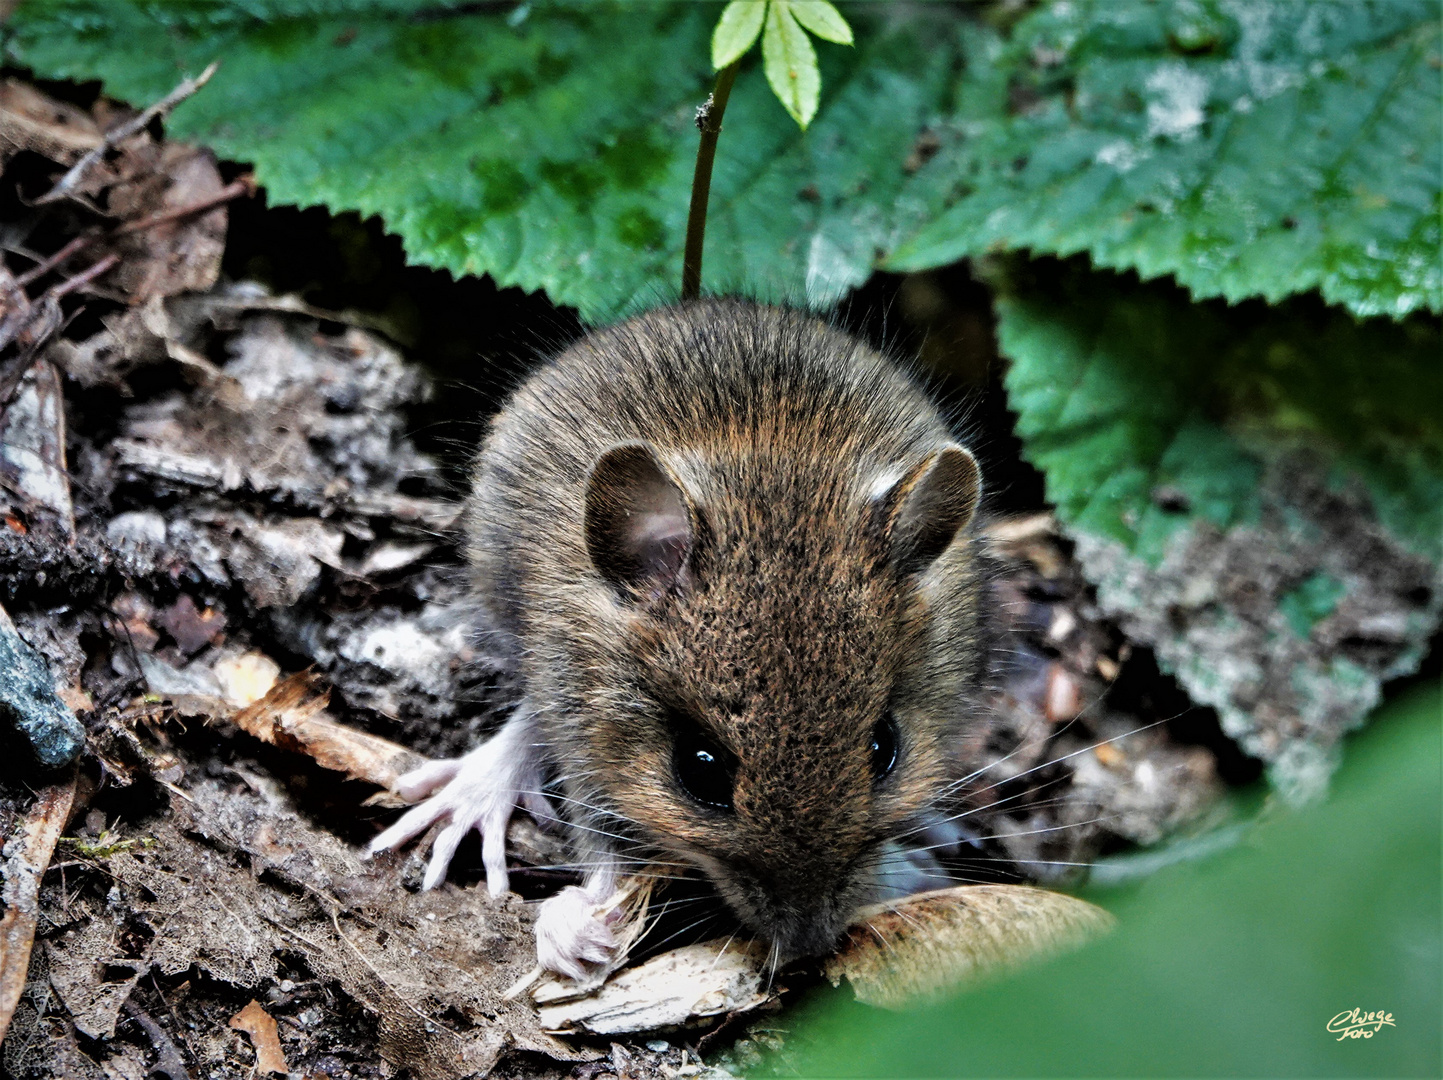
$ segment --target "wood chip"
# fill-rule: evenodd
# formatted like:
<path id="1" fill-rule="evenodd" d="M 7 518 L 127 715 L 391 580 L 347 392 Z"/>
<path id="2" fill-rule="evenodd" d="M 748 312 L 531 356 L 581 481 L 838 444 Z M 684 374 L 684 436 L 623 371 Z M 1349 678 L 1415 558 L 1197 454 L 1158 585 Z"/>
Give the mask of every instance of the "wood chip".
<path id="1" fill-rule="evenodd" d="M 895 1009 L 941 997 L 995 974 L 1078 947 L 1111 929 L 1116 920 L 1107 912 L 1075 897 L 1026 886 L 985 885 L 956 887 L 915 895 L 895 904 L 864 911 L 837 954 L 827 963 L 826 974 L 835 986 L 848 979 L 858 1000 L 868 1004 Z"/>
<path id="2" fill-rule="evenodd" d="M 277 1023 L 254 998 L 239 1012 L 230 1018 L 229 1027 L 246 1033 L 250 1038 L 256 1053 L 255 1072 L 260 1075 L 279 1074 L 288 1074 L 290 1070 L 278 1037 Z"/>
<path id="3" fill-rule="evenodd" d="M 324 768 L 343 772 L 350 777 L 391 789 L 401 775 L 425 763 L 424 757 L 396 743 L 349 727 L 336 721 L 326 714 L 327 695 L 316 693 L 310 674 L 301 672 L 278 682 L 259 700 L 238 711 L 231 719 L 243 730 L 265 742 L 308 755 Z"/>

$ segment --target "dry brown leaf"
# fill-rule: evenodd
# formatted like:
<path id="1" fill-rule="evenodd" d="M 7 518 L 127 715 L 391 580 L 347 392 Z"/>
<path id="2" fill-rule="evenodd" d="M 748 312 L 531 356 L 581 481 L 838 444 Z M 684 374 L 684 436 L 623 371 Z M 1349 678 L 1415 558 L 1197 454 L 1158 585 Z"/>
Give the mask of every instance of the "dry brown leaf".
<path id="1" fill-rule="evenodd" d="M 6 79 L 0 86 L 0 166 L 17 152 L 28 150 L 65 165 L 71 165 L 100 144 L 101 134 L 93 118 L 80 109 L 52 99 L 31 86 L 13 79 Z"/>
<path id="2" fill-rule="evenodd" d="M 278 1036 L 277 1023 L 256 1000 L 252 999 L 244 1008 L 229 1019 L 229 1027 L 245 1033 L 249 1036 L 256 1052 L 255 1071 L 261 1075 L 290 1073 Z"/>
<path id="3" fill-rule="evenodd" d="M 826 974 L 835 986 L 847 978 L 859 1001 L 886 1008 L 899 1008 L 941 996 L 996 973 L 1073 949 L 1110 930 L 1116 921 L 1108 912 L 1072 896 L 1027 886 L 980 885 L 952 887 L 916 895 L 894 904 L 866 910 L 850 930 L 839 952 L 827 963 Z"/>

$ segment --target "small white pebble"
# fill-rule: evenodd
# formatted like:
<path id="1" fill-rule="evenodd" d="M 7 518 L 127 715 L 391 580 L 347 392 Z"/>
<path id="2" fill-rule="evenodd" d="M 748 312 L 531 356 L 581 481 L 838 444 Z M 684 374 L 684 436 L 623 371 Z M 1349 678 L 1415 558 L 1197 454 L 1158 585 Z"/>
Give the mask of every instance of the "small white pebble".
<path id="1" fill-rule="evenodd" d="M 426 913 L 425 918 L 430 921 L 435 921 L 436 917 L 435 913 Z"/>
<path id="2" fill-rule="evenodd" d="M 670 1044 L 665 1040 L 650 1040 L 645 1044 L 647 1049 L 655 1053 L 666 1053 L 670 1048 Z"/>

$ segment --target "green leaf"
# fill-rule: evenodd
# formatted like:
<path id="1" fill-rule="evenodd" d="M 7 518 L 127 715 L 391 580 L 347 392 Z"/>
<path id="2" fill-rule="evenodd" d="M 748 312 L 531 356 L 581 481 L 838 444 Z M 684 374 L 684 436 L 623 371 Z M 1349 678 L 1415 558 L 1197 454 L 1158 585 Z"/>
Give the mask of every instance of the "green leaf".
<path id="1" fill-rule="evenodd" d="M 1226 731 L 1270 765 L 1276 786 L 1294 798 L 1311 797 L 1324 786 L 1339 738 L 1379 701 L 1381 682 L 1416 669 L 1443 612 L 1443 370 L 1443 338 L 1431 317 L 1361 322 L 1312 298 L 1297 298 L 1282 306 L 1194 304 L 1173 284 L 1141 285 L 1072 265 L 1036 263 L 999 279 L 998 338 L 1011 362 L 1006 382 L 1026 456 L 1046 473 L 1047 491 L 1106 612 L 1118 619 L 1130 639 L 1152 647 L 1196 702 L 1217 708 Z"/>
<path id="2" fill-rule="evenodd" d="M 1240 843 L 1204 859 L 1175 864 L 1128 889 L 1087 895 L 1117 915 L 1118 930 L 1087 949 L 935 1006 L 903 1014 L 871 1010 L 846 1000 L 842 990 L 789 1017 L 787 1048 L 767 1071 L 773 1075 L 846 1077 L 1077 1076 L 1438 1076 L 1443 1065 L 1443 1030 L 1436 1020 L 1443 1005 L 1443 850 L 1440 846 L 1440 692 L 1430 687 L 1393 703 L 1352 743 L 1329 802 L 1300 813 L 1267 813 Z M 1333 1017 L 1351 1008 L 1392 1013 L 1394 1022 L 1368 1039 L 1343 1039 L 1325 1030 Z"/>
<path id="3" fill-rule="evenodd" d="M 1315 288 L 1356 311 L 1395 314 L 1443 304 L 1438 255 L 1442 154 L 1436 96 L 1439 22 L 1435 5 L 1418 0 L 1380 4 L 1084 1 L 1036 7 L 1004 39 L 961 4 L 856 8 L 857 49 L 825 49 L 818 59 L 829 90 L 804 135 L 745 77 L 737 82 L 714 177 L 706 285 L 801 303 L 827 304 L 884 262 L 911 269 L 1000 248 L 1089 253 L 1097 263 L 1177 278 L 1199 295 L 1278 297 Z M 223 67 L 205 90 L 174 112 L 168 129 L 253 166 L 271 201 L 380 215 L 414 262 L 536 289 L 598 321 L 675 294 L 696 135 L 689 118 L 710 85 L 709 47 L 720 7 L 701 4 L 539 2 L 503 9 L 446 0 L 248 0 L 225 3 L 140 0 L 50 0 L 20 5 L 4 27 L 6 60 L 45 77 L 104 80 L 106 92 L 137 105 L 153 101 L 218 57 Z M 1184 107 L 1197 77 L 1207 83 L 1199 126 Z M 784 24 L 810 49 L 795 8 Z"/>
<path id="4" fill-rule="evenodd" d="M 1439 108 L 1440 8 L 1430 0 L 1366 4 L 1320 2 L 1223 3 L 1080 0 L 1042 6 L 1015 26 L 1010 41 L 974 31 L 948 144 L 918 184 L 946 185 L 947 211 L 922 223 L 886 260 L 890 270 L 918 270 L 1003 248 L 1066 255 L 1086 251 L 1097 266 L 1136 270 L 1145 278 L 1173 274 L 1198 297 L 1277 299 L 1311 289 L 1361 315 L 1403 315 L 1422 308 L 1443 311 L 1443 264 L 1439 263 L 1443 125 Z"/>
<path id="5" fill-rule="evenodd" d="M 837 9 L 827 0 L 785 0 L 798 23 L 813 34 L 823 39 L 837 44 L 852 45 L 854 40 L 851 28 Z"/>
<path id="6" fill-rule="evenodd" d="M 712 67 L 718 71 L 736 61 L 750 49 L 760 34 L 766 16 L 767 0 L 731 0 L 724 9 L 713 33 L 712 42 Z"/>
<path id="7" fill-rule="evenodd" d="M 48 77 L 104 80 L 106 93 L 141 105 L 157 99 L 218 56 L 223 62 L 213 81 L 166 121 L 172 135 L 211 144 L 222 157 L 252 163 L 269 201 L 380 216 L 414 263 L 494 277 L 500 285 L 539 289 L 596 322 L 676 295 L 697 134 L 690 116 L 713 82 L 706 52 L 718 9 L 702 4 L 534 4 L 495 14 L 424 0 L 379 4 L 350 0 L 232 5 L 57 0 L 19 8 L 8 26 L 7 57 Z M 858 49 L 826 50 L 827 102 L 803 136 L 760 78 L 740 78 L 734 91 L 713 181 L 705 285 L 805 305 L 826 305 L 866 278 L 895 230 L 891 215 L 908 177 L 901 167 L 922 124 L 946 104 L 953 15 L 941 7 L 897 24 L 870 23 Z"/>
<path id="8" fill-rule="evenodd" d="M 800 126 L 805 129 L 815 116 L 820 98 L 820 75 L 815 51 L 806 33 L 798 23 L 787 0 L 770 0 L 762 44 L 765 71 L 767 79 L 777 97 Z"/>

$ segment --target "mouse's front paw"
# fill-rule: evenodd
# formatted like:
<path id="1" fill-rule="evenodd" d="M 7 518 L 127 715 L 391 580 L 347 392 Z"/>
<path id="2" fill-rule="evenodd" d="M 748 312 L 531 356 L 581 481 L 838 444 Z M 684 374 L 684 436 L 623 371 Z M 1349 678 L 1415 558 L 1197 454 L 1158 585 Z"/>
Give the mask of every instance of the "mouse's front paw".
<path id="1" fill-rule="evenodd" d="M 439 823 L 446 823 L 434 840 L 422 887 L 430 890 L 443 880 L 460 841 L 473 828 L 480 832 L 489 891 L 494 897 L 509 887 L 505 859 L 505 834 L 511 814 L 518 805 L 531 806 L 541 798 L 537 792 L 539 776 L 528 727 L 510 723 L 488 741 L 460 759 L 431 762 L 401 777 L 395 790 L 405 798 L 426 798 L 375 838 L 368 847 L 368 855 L 397 848 Z"/>
<path id="2" fill-rule="evenodd" d="M 581 983 L 592 981 L 607 972 L 595 970 L 597 965 L 604 965 L 611 960 L 619 944 L 614 926 L 619 914 L 617 908 L 603 909 L 583 887 L 570 886 L 541 903 L 535 926 L 538 964 L 543 968 L 561 973 Z"/>

